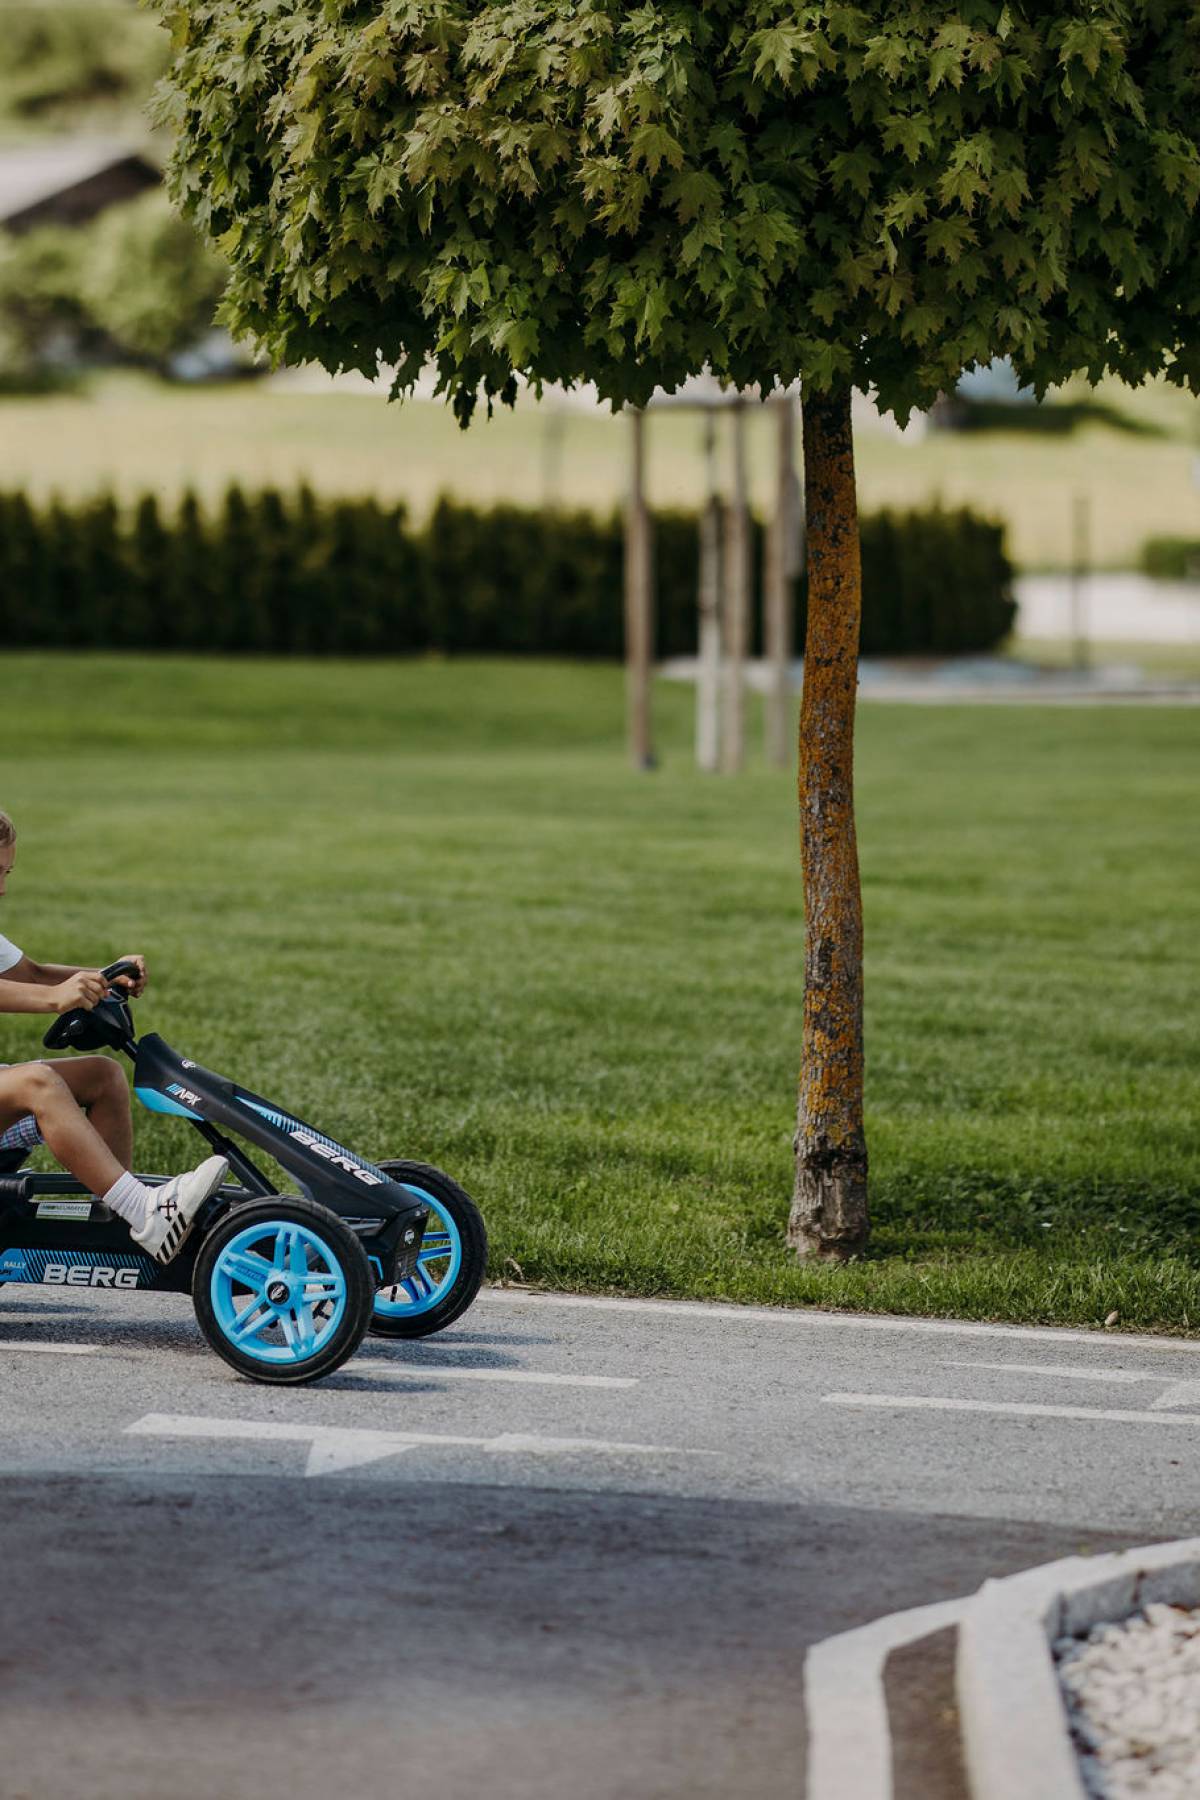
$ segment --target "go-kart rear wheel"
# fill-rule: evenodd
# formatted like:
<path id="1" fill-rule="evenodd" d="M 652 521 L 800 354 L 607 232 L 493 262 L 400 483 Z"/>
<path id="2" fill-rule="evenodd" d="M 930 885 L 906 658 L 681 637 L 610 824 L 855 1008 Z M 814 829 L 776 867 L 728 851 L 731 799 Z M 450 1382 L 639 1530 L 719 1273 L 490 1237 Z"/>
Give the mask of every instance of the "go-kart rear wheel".
<path id="1" fill-rule="evenodd" d="M 393 1180 L 402 1182 L 429 1207 L 429 1218 L 414 1276 L 401 1283 L 376 1289 L 370 1328 L 373 1334 L 395 1338 L 419 1338 L 440 1331 L 462 1315 L 475 1300 L 487 1268 L 487 1235 L 480 1211 L 463 1189 L 441 1170 L 421 1163 L 393 1160 L 378 1164 Z"/>
<path id="2" fill-rule="evenodd" d="M 197 1320 L 210 1346 L 237 1371 L 260 1382 L 293 1386 L 314 1381 L 334 1371 L 358 1349 L 370 1322 L 374 1293 L 373 1275 L 358 1237 L 331 1210 L 301 1197 L 288 1195 L 235 1206 L 204 1239 L 195 1263 L 192 1291 Z"/>

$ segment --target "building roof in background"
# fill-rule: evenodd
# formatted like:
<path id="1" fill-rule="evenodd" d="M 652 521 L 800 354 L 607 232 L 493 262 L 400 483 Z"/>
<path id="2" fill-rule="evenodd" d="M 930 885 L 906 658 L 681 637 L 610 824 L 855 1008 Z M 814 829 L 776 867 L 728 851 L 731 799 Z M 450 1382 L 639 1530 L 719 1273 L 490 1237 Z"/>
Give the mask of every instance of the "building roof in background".
<path id="1" fill-rule="evenodd" d="M 43 222 L 79 223 L 96 215 L 108 206 L 161 183 L 161 172 L 142 151 L 121 140 L 75 137 L 0 149 L 0 224 L 15 231 Z"/>

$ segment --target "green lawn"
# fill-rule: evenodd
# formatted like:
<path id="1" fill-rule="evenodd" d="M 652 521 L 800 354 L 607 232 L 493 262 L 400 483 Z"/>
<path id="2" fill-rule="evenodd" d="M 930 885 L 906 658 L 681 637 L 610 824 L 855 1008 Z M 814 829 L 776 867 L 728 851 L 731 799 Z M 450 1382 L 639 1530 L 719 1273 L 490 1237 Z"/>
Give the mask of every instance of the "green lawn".
<path id="1" fill-rule="evenodd" d="M 550 499 L 606 512 L 621 501 L 627 478 L 627 422 L 600 411 L 553 412 L 528 400 L 462 433 L 443 405 L 416 402 L 394 407 L 378 393 L 292 389 L 253 382 L 214 388 L 170 388 L 133 375 L 106 375 L 74 395 L 0 399 L 0 486 L 75 495 L 111 486 L 126 499 L 148 489 L 172 499 L 188 483 L 210 497 L 235 478 L 253 487 L 309 480 L 325 492 L 403 500 L 420 516 L 443 490 L 483 504 L 507 499 L 535 507 Z M 1026 433 L 932 434 L 915 443 L 860 423 L 857 455 L 863 506 L 967 503 L 1009 522 L 1011 552 L 1023 567 L 1065 567 L 1072 558 L 1072 505 L 1077 493 L 1091 499 L 1092 552 L 1099 566 L 1134 566 L 1147 534 L 1200 535 L 1200 495 L 1191 477 L 1200 437 L 1200 403 L 1162 386 L 1131 396 L 1115 384 L 1102 390 L 1101 400 L 1142 427 L 1138 433 L 1092 423 L 1067 436 Z M 696 414 L 659 413 L 650 420 L 649 480 L 655 504 L 696 506 L 703 492 L 701 429 Z M 771 505 L 773 444 L 770 419 L 753 413 L 749 431 L 751 492 L 760 512 Z"/>
<path id="2" fill-rule="evenodd" d="M 668 686 L 658 696 L 665 766 L 653 777 L 634 777 L 622 763 L 620 673 L 608 667 L 418 662 L 335 665 L 5 655 L 0 661 L 0 799 L 19 819 L 20 852 L 0 928 L 36 955 L 96 960 L 143 947 L 156 975 L 141 1018 L 187 1052 L 278 1099 L 365 1150 L 441 1161 L 478 1195 L 493 1233 L 494 1271 L 556 1286 L 1013 1318 L 1200 1328 L 1200 1020 L 1200 834 L 1195 830 L 1200 713 L 1191 710 L 863 707 L 860 730 L 860 816 L 868 937 L 869 1130 L 876 1229 L 870 1259 L 844 1269 L 794 1267 L 783 1250 L 800 1011 L 801 917 L 791 782 L 757 767 L 738 782 L 699 778 L 688 764 L 689 692 Z M 192 1151 L 184 1126 L 142 1115 L 142 1158 L 179 1167 Z M 34 1023 L 0 1018 L 0 1060 L 33 1053 Z"/>

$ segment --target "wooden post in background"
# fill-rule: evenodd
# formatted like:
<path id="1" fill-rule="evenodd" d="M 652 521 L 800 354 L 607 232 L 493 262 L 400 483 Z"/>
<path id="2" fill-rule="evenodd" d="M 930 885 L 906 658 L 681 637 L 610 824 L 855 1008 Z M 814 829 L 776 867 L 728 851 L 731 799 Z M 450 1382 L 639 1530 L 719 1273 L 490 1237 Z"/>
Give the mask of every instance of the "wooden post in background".
<path id="1" fill-rule="evenodd" d="M 774 512 L 765 547 L 763 582 L 764 647 L 767 679 L 764 714 L 767 760 L 773 766 L 787 768 L 792 765 L 794 742 L 791 668 L 793 657 L 793 583 L 799 571 L 799 523 L 800 503 L 795 465 L 795 406 L 787 394 L 773 404 L 777 429 L 777 474 Z"/>
<path id="2" fill-rule="evenodd" d="M 727 511 L 724 551 L 724 702 L 722 718 L 721 769 L 728 774 L 740 772 L 745 762 L 745 662 L 748 648 L 750 599 L 750 541 L 745 431 L 745 406 L 739 397 L 731 407 L 733 466 L 732 492 Z"/>
<path id="3" fill-rule="evenodd" d="M 541 459 L 542 508 L 548 512 L 555 512 L 561 504 L 563 450 L 566 428 L 566 413 L 562 403 L 552 398 L 544 398 L 539 407 L 542 424 Z"/>
<path id="4" fill-rule="evenodd" d="M 722 599 L 721 539 L 721 511 L 716 468 L 716 411 L 708 407 L 704 413 L 704 446 L 706 489 L 699 529 L 698 642 L 696 697 L 696 763 L 701 772 L 716 772 L 720 763 L 721 603 Z"/>
<path id="5" fill-rule="evenodd" d="M 1072 502 L 1072 565 L 1070 583 L 1070 633 L 1072 645 L 1072 665 L 1078 671 L 1085 671 L 1090 665 L 1086 594 L 1091 571 L 1090 528 L 1090 503 L 1087 493 L 1076 493 Z"/>
<path id="6" fill-rule="evenodd" d="M 629 754 L 634 767 L 645 772 L 655 766 L 652 735 L 651 690 L 653 648 L 653 582 L 651 524 L 645 494 L 645 414 L 641 408 L 630 411 L 632 439 L 630 485 L 626 512 L 624 582 L 626 666 L 627 730 Z"/>

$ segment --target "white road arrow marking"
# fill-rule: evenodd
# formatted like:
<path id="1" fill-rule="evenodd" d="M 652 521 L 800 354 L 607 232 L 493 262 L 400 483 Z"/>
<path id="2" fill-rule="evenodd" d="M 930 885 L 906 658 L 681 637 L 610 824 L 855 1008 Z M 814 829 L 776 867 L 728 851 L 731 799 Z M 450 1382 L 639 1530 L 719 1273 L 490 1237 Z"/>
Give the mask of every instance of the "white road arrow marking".
<path id="1" fill-rule="evenodd" d="M 331 1474 L 401 1454 L 417 1446 L 410 1443 L 398 1444 L 389 1434 L 351 1430 L 329 1431 L 326 1435 L 313 1438 L 304 1473 L 309 1477 Z M 372 1437 L 383 1441 L 369 1442 Z"/>
<path id="2" fill-rule="evenodd" d="M 579 1438 L 554 1438 L 522 1433 L 507 1433 L 480 1443 L 480 1447 L 489 1453 L 555 1453 L 592 1452 L 611 1454 L 678 1454 L 712 1456 L 719 1453 L 699 1450 L 682 1450 L 642 1444 Z"/>
<path id="3" fill-rule="evenodd" d="M 1150 1382 L 1158 1383 L 1169 1379 L 1160 1372 L 1147 1371 L 1087 1369 L 1058 1365 L 969 1361 L 943 1359 L 945 1366 L 1047 1376 L 1055 1378 L 1131 1384 Z M 1150 1411 L 1166 1410 L 1185 1406 L 1200 1406 L 1200 1380 L 1192 1378 L 1169 1382 L 1164 1391 L 1150 1403 Z"/>
<path id="4" fill-rule="evenodd" d="M 1060 1379 L 1085 1380 L 1128 1384 L 1146 1381 L 1160 1381 L 1169 1379 L 1160 1372 L 1142 1372 L 1123 1369 L 1084 1369 L 1077 1366 L 967 1360 L 942 1359 L 946 1366 L 964 1369 L 975 1369 L 1036 1375 Z"/>
<path id="5" fill-rule="evenodd" d="M 983 1413 L 1019 1417 L 1042 1417 L 1110 1422 L 1200 1425 L 1200 1414 L 1157 1411 L 1143 1411 L 1026 1403 L 999 1403 L 977 1400 L 936 1397 L 871 1394 L 835 1393 L 822 1396 L 824 1403 L 865 1408 Z"/>
<path id="6" fill-rule="evenodd" d="M 148 1414 L 125 1428 L 128 1435 L 253 1441 L 257 1443 L 294 1442 L 310 1445 L 305 1473 L 309 1476 L 323 1475 L 379 1461 L 418 1447 L 470 1447 L 489 1454 L 529 1453 L 542 1454 L 578 1453 L 664 1455 L 712 1454 L 659 1446 L 577 1438 L 551 1438 L 530 1434 L 508 1433 L 489 1438 L 403 1432 L 177 1415 Z"/>
<path id="7" fill-rule="evenodd" d="M 414 1446 L 414 1436 L 365 1429 L 356 1430 L 307 1424 L 290 1424 L 240 1419 L 223 1419 L 176 1415 L 149 1414 L 125 1428 L 128 1435 L 250 1441 L 256 1443 L 295 1442 L 311 1446 L 305 1474 L 322 1474 L 371 1463 L 397 1454 Z"/>
<path id="8" fill-rule="evenodd" d="M 1200 1380 L 1181 1380 L 1170 1384 L 1151 1404 L 1151 1410 L 1159 1410 L 1188 1405 L 1200 1405 Z"/>

